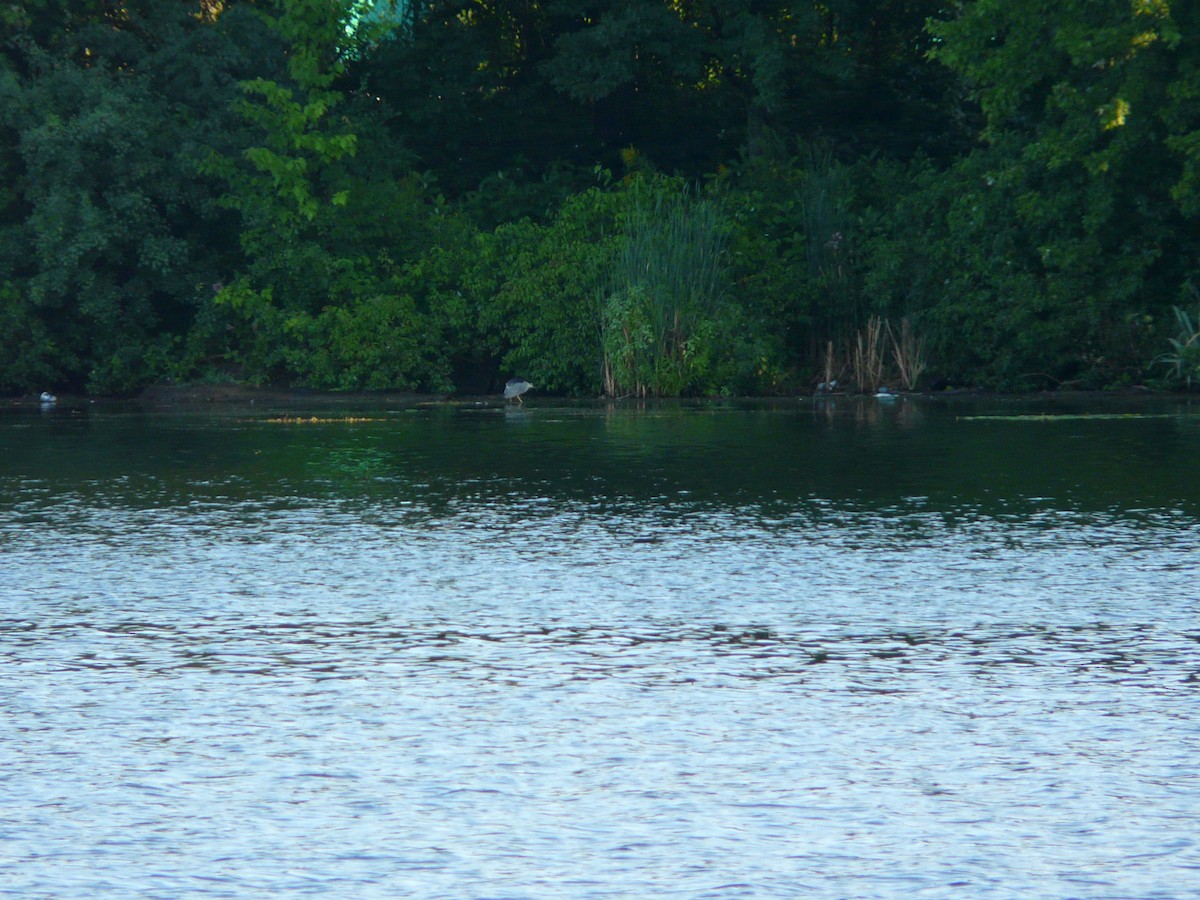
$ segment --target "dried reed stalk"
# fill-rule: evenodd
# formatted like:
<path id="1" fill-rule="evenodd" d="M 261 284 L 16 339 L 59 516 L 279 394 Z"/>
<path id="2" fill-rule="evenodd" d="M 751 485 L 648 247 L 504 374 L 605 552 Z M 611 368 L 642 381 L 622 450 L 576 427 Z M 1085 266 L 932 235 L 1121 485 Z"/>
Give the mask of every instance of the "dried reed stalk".
<path id="1" fill-rule="evenodd" d="M 893 356 L 900 380 L 905 390 L 910 391 L 916 388 L 917 382 L 927 365 L 927 361 L 923 339 L 918 337 L 913 333 L 910 321 L 906 318 L 902 318 L 899 337 L 887 322 L 887 330 L 892 346 Z"/>
<path id="2" fill-rule="evenodd" d="M 868 320 L 865 328 L 859 329 L 856 336 L 852 359 L 853 377 L 860 390 L 873 394 L 880 386 L 883 380 L 886 323 L 879 316 L 872 316 Z"/>

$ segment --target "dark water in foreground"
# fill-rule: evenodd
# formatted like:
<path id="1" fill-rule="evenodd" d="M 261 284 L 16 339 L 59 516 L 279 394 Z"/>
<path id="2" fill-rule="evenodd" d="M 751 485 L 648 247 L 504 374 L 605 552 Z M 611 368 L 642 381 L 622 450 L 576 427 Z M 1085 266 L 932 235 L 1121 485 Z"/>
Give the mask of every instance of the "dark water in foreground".
<path id="1" fill-rule="evenodd" d="M 369 421 L 277 422 L 267 413 L 12 412 L 0 417 L 0 891 L 22 897 L 421 897 L 469 898 L 820 897 L 1200 897 L 1200 417 L 1185 403 L 1102 409 L 1157 417 L 990 420 L 979 415 L 1082 411 L 1025 404 L 953 405 L 847 400 L 826 408 L 803 401 L 776 405 L 486 408 L 353 412 Z"/>

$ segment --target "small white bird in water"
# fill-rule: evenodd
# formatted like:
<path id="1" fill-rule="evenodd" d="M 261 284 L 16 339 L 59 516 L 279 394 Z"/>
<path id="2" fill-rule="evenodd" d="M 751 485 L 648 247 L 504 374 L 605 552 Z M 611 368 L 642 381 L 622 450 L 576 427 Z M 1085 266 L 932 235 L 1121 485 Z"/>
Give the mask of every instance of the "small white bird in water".
<path id="1" fill-rule="evenodd" d="M 49 392 L 43 391 L 40 395 L 40 402 L 44 405 L 54 405 L 57 401 L 57 397 Z"/>
<path id="2" fill-rule="evenodd" d="M 892 392 L 890 388 L 886 386 L 881 386 L 875 394 L 876 398 L 885 399 L 895 399 L 896 395 Z"/>
<path id="3" fill-rule="evenodd" d="M 506 383 L 504 390 L 504 397 L 506 401 L 510 400 L 514 398 L 523 405 L 523 401 L 520 396 L 535 386 L 523 378 L 513 378 Z"/>

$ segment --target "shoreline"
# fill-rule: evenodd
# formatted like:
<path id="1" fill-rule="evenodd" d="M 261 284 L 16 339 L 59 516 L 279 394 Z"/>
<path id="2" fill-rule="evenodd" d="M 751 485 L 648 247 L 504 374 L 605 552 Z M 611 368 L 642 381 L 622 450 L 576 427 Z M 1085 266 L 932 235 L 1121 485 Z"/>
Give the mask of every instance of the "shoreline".
<path id="1" fill-rule="evenodd" d="M 212 384 L 155 385 L 129 397 L 97 397 L 61 395 L 56 405 L 67 408 L 84 405 L 105 407 L 133 405 L 153 409 L 209 407 L 273 407 L 277 408 L 388 407 L 397 408 L 505 405 L 500 393 L 483 395 L 433 394 L 399 391 L 358 391 L 346 392 L 264 386 L 260 387 L 234 383 Z M 1139 386 L 1117 390 L 1074 391 L 1070 390 L 1011 393 L 969 388 L 932 392 L 926 391 L 896 392 L 896 399 L 917 399 L 930 402 L 950 402 L 962 400 L 1009 402 L 1053 401 L 1098 402 L 1121 400 L 1187 400 L 1196 395 L 1189 392 L 1157 390 Z M 710 404 L 728 402 L 763 403 L 767 404 L 806 401 L 825 402 L 875 398 L 871 394 L 842 393 L 712 397 L 654 398 L 572 398 L 547 395 L 530 397 L 531 406 L 543 405 L 547 400 L 558 404 L 631 403 L 677 403 Z M 37 394 L 0 398 L 0 405 L 11 407 L 40 406 Z"/>

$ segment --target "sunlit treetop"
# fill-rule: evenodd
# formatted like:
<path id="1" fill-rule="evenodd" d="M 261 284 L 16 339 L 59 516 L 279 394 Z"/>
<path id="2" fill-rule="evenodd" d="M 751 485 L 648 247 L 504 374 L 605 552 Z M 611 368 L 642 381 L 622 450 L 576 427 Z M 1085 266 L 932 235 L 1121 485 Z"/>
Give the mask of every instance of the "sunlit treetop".
<path id="1" fill-rule="evenodd" d="M 347 32 L 358 42 L 366 41 L 371 42 L 404 33 L 410 26 L 414 10 L 414 3 L 410 0 L 350 0 L 347 21 Z"/>

